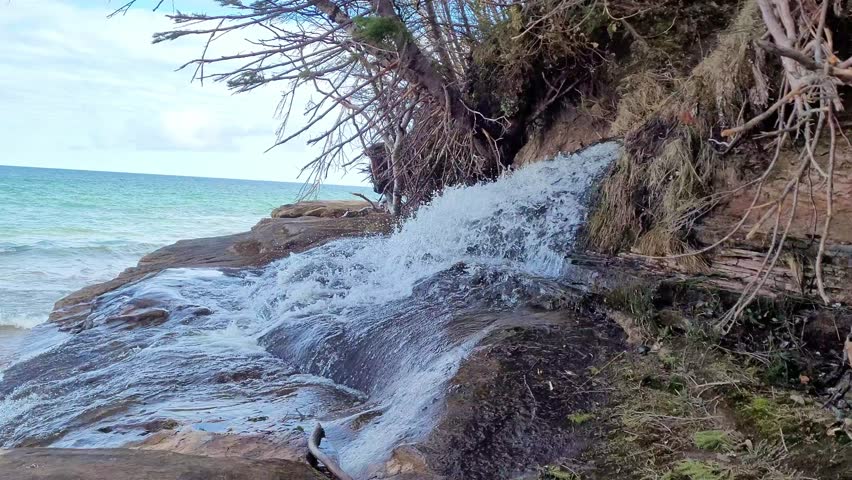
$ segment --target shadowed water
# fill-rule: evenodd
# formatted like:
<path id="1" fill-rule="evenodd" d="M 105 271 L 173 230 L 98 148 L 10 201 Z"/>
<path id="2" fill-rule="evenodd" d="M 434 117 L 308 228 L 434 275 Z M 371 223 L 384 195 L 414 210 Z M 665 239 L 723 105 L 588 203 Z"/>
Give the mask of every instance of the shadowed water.
<path id="1" fill-rule="evenodd" d="M 617 144 L 600 144 L 574 156 L 537 164 L 489 184 L 447 190 L 390 236 L 340 240 L 252 271 L 173 269 L 101 297 L 90 319 L 93 327 L 73 336 L 61 336 L 52 348 L 7 368 L 0 389 L 0 439 L 5 446 L 30 444 L 86 447 L 123 445 L 142 438 L 155 420 L 172 419 L 200 430 L 237 433 L 263 433 L 284 438 L 298 426 L 309 431 L 318 419 L 324 423 L 344 467 L 358 474 L 388 454 L 394 446 L 422 438 L 435 424 L 445 383 L 481 339 L 502 320 L 498 313 L 560 294 L 555 284 L 572 276 L 567 257 L 585 217 L 585 199 L 590 188 L 617 154 Z M 32 336 L 48 339 L 58 335 L 50 325 L 33 329 Z"/>

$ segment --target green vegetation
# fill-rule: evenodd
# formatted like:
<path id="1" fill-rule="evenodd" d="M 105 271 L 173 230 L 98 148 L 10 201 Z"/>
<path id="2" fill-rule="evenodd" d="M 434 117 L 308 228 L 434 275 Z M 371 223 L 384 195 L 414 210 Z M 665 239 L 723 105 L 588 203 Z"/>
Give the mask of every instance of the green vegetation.
<path id="1" fill-rule="evenodd" d="M 636 316 L 633 321 L 647 326 L 643 342 L 655 346 L 649 350 L 636 349 L 599 374 L 613 390 L 613 404 L 596 412 L 595 418 L 604 422 L 608 433 L 582 457 L 595 465 L 593 478 L 638 478 L 676 480 L 803 480 L 809 478 L 844 478 L 838 473 L 852 470 L 852 449 L 844 433 L 828 434 L 837 419 L 818 401 L 810 400 L 798 376 L 800 360 L 796 359 L 802 329 L 788 329 L 793 319 L 802 315 L 793 304 L 784 300 L 755 302 L 749 321 L 744 323 L 743 340 L 731 345 L 726 337 L 707 333 L 716 318 L 735 296 L 696 287 L 690 283 L 631 283 L 602 295 L 608 307 Z M 781 358 L 790 365 L 790 375 L 767 374 L 772 370 L 784 370 L 773 359 Z"/>
<path id="2" fill-rule="evenodd" d="M 693 436 L 695 445 L 700 449 L 718 451 L 725 450 L 731 447 L 731 444 L 728 433 L 719 430 L 696 431 Z"/>
<path id="3" fill-rule="evenodd" d="M 612 309 L 626 313 L 635 319 L 639 326 L 647 332 L 655 332 L 654 319 L 657 313 L 653 302 L 655 291 L 655 286 L 644 282 L 632 282 L 619 287 L 609 290 L 604 294 L 603 299 L 606 306 Z"/>
<path id="4" fill-rule="evenodd" d="M 720 168 L 707 141 L 720 118 L 727 124 L 735 124 L 748 102 L 748 92 L 753 82 L 751 64 L 747 52 L 750 42 L 765 31 L 755 2 L 746 2 L 713 51 L 688 68 L 683 61 L 671 63 L 670 58 L 695 59 L 683 50 L 688 37 L 664 36 L 669 41 L 644 49 L 651 57 L 638 53 L 619 87 L 621 94 L 611 132 L 625 137 L 625 153 L 601 189 L 600 204 L 590 220 L 590 242 L 598 251 L 613 252 L 634 247 L 639 253 L 656 256 L 682 255 L 691 249 L 686 236 L 695 220 L 708 209 L 705 197 L 711 192 L 715 182 L 729 173 Z M 719 26 L 719 19 L 732 18 L 730 5 L 720 4 L 715 12 L 706 8 L 689 19 L 707 19 L 705 24 L 697 25 L 693 35 Z M 706 260 L 701 255 L 678 257 L 677 263 L 688 271 L 698 273 L 706 270 Z"/>
<path id="5" fill-rule="evenodd" d="M 547 466 L 541 477 L 545 479 L 560 480 L 581 480 L 581 477 L 577 474 L 571 471 L 564 470 L 562 467 L 554 466 Z"/>
<path id="6" fill-rule="evenodd" d="M 574 425 L 581 425 L 591 421 L 597 417 L 593 414 L 588 412 L 576 412 L 568 416 L 568 420 Z"/>
<path id="7" fill-rule="evenodd" d="M 726 480 L 732 478 L 731 472 L 714 463 L 694 460 L 685 460 L 677 464 L 677 465 L 672 471 L 662 476 L 663 480 Z"/>

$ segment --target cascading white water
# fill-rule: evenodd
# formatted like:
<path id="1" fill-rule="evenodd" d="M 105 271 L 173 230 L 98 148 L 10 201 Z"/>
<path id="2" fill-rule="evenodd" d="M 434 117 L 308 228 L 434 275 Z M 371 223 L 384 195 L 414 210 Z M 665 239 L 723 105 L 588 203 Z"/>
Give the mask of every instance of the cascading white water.
<path id="1" fill-rule="evenodd" d="M 469 187 L 451 187 L 429 204 L 422 207 L 390 237 L 366 238 L 342 241 L 277 263 L 267 274 L 277 279 L 280 290 L 267 290 L 273 295 L 262 299 L 263 304 L 275 304 L 273 315 L 285 319 L 284 312 L 310 312 L 343 310 L 354 305 L 382 303 L 409 295 L 415 283 L 461 262 L 479 265 L 498 266 L 537 276 L 554 277 L 564 273 L 566 252 L 571 251 L 576 230 L 585 220 L 584 196 L 594 181 L 612 160 L 620 147 L 615 143 L 605 143 L 593 146 L 574 156 L 533 164 L 495 182 Z"/>
<path id="2" fill-rule="evenodd" d="M 29 359 L 9 367 L 0 385 L 0 445 L 34 443 L 58 446 L 117 446 L 136 439 L 150 421 L 167 417 L 201 429 L 242 433 L 265 432 L 280 434 L 323 420 L 346 468 L 360 473 L 400 443 L 417 440 L 433 426 L 444 382 L 453 375 L 462 359 L 494 327 L 487 319 L 459 320 L 470 313 L 510 307 L 524 289 L 537 289 L 536 278 L 561 278 L 569 273 L 566 257 L 572 249 L 576 232 L 585 220 L 585 196 L 594 182 L 618 154 L 619 144 L 605 142 L 568 157 L 535 164 L 488 184 L 448 189 L 389 236 L 341 240 L 276 262 L 257 272 L 225 273 L 213 270 L 171 270 L 103 296 L 90 319 L 94 326 Z M 166 317 L 139 325 L 120 319 L 122 312 L 141 306 L 169 311 Z M 54 327 L 42 326 L 32 333 L 49 335 Z M 359 421 L 370 411 L 370 421 Z"/>

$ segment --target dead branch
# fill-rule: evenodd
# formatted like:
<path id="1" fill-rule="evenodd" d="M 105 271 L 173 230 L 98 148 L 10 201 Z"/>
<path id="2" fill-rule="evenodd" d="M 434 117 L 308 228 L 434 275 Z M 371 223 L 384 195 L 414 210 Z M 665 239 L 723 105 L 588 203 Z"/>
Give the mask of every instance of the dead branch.
<path id="1" fill-rule="evenodd" d="M 366 196 L 360 193 L 352 192 L 351 193 L 352 195 L 361 198 L 366 201 L 370 204 L 373 210 L 377 212 L 382 211 L 382 209 L 378 207 L 375 203 Z"/>

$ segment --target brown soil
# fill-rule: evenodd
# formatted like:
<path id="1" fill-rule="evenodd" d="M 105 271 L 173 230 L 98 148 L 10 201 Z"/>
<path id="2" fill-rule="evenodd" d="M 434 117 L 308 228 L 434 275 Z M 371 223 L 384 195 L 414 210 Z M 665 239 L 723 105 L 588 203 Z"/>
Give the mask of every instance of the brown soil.
<path id="1" fill-rule="evenodd" d="M 560 153 L 569 153 L 574 152 L 601 141 L 609 137 L 610 123 L 607 119 L 603 118 L 606 114 L 597 104 L 586 108 L 568 105 L 559 110 L 545 126 L 532 133 L 528 141 L 515 157 L 514 164 L 518 167 L 553 157 Z"/>

